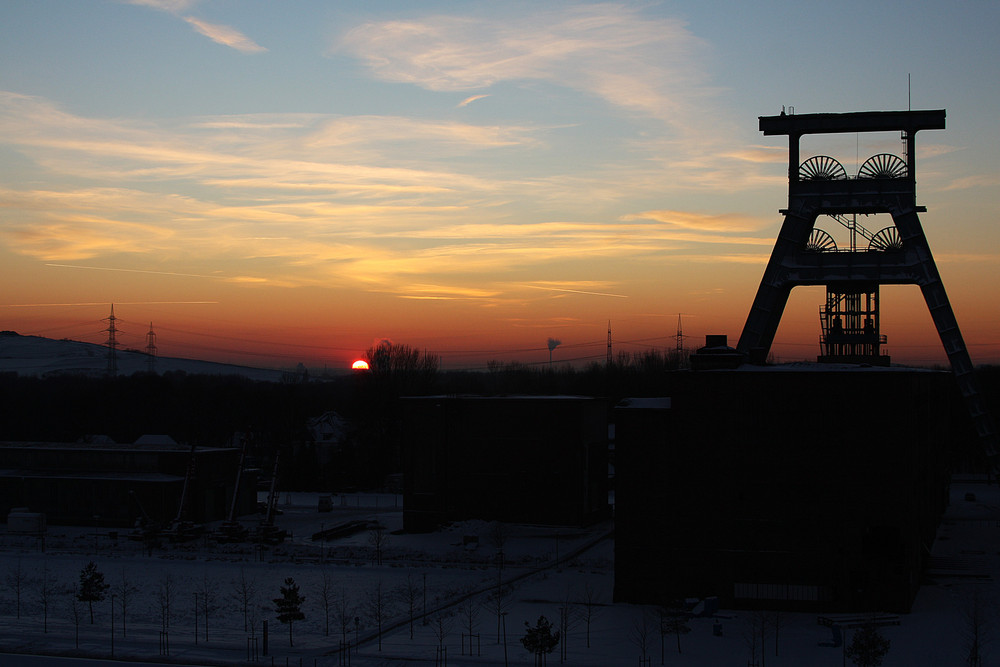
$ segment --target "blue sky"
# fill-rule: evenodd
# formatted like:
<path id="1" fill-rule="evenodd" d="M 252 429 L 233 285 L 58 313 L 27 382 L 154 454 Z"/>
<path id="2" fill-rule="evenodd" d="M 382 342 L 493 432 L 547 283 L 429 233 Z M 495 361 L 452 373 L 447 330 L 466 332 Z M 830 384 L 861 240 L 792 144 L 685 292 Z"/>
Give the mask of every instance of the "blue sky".
<path id="1" fill-rule="evenodd" d="M 547 336 L 573 344 L 577 358 L 601 357 L 609 319 L 624 350 L 671 344 L 679 312 L 694 340 L 713 332 L 737 339 L 780 222 L 785 196 L 785 141 L 759 135 L 756 118 L 791 106 L 798 113 L 945 107 L 948 129 L 918 134 L 918 190 L 925 229 L 975 361 L 1000 363 L 997 215 L 991 197 L 1000 184 L 999 5 L 995 3 L 609 2 L 317 2 L 245 0 L 7 1 L 0 10 L 0 271 L 7 287 L 0 314 L 6 330 L 98 340 L 108 301 L 140 340 L 150 321 L 158 326 L 163 354 L 341 364 L 383 336 L 433 350 L 457 368 L 495 358 L 547 361 Z M 945 359 L 915 287 L 883 290 L 883 325 L 893 356 L 931 364 Z M 779 358 L 805 358 L 817 354 L 819 291 L 795 291 L 776 343 Z M 803 140 L 803 151 L 831 154 L 851 173 L 872 153 L 900 151 L 898 136 L 865 135 Z"/>

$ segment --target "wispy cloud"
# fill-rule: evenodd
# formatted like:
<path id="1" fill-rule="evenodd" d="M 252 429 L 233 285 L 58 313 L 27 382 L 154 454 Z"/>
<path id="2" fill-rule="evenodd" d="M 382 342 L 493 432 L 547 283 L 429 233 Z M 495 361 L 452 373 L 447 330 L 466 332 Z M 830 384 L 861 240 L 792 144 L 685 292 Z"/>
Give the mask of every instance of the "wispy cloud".
<path id="1" fill-rule="evenodd" d="M 234 49 L 244 53 L 258 53 L 267 51 L 267 49 L 257 44 L 253 40 L 234 28 L 228 26 L 209 23 L 190 16 L 186 16 L 182 19 L 194 27 L 196 31 L 217 43 Z"/>
<path id="2" fill-rule="evenodd" d="M 186 11 L 196 4 L 199 0 L 125 0 L 126 4 L 149 7 L 155 9 L 172 13 L 176 13 Z"/>
<path id="3" fill-rule="evenodd" d="M 237 29 L 230 26 L 210 23 L 190 15 L 182 15 L 190 10 L 197 4 L 199 0 L 123 0 L 127 4 L 142 6 L 174 15 L 191 25 L 197 32 L 217 43 L 244 53 L 256 53 L 267 52 L 266 48 L 259 45 L 250 38 Z"/>
<path id="4" fill-rule="evenodd" d="M 513 168 L 505 175 L 488 156 L 494 150 L 523 151 L 526 161 L 540 145 L 539 129 L 513 125 L 500 129 L 453 122 L 382 116 L 335 117 L 317 114 L 273 114 L 210 117 L 154 122 L 75 116 L 42 99 L 0 92 L 0 142 L 30 159 L 41 173 L 52 176 L 50 187 L 0 188 L 0 205 L 10 213 L 0 225 L 0 242 L 14 252 L 47 262 L 128 268 L 139 257 L 155 257 L 165 272 L 198 274 L 198 261 L 228 269 L 214 277 L 241 285 L 359 285 L 412 298 L 495 300 L 494 291 L 510 292 L 499 284 L 518 272 L 536 272 L 556 262 L 584 262 L 602 259 L 653 262 L 696 255 L 706 243 L 728 251 L 774 242 L 750 234 L 768 224 L 750 217 L 655 209 L 621 215 L 630 198 L 659 196 L 663 189 L 656 172 L 635 167 L 530 177 Z M 550 288 L 613 295 L 622 294 L 602 283 L 591 286 L 555 285 Z M 95 180 L 112 185 L 82 186 Z"/>
<path id="5" fill-rule="evenodd" d="M 517 16 L 435 16 L 417 20 L 372 22 L 351 29 L 334 48 L 344 49 L 363 59 L 375 74 L 384 80 L 409 83 L 440 91 L 482 90 L 502 81 L 545 81 L 590 93 L 616 105 L 677 125 L 695 119 L 694 100 L 713 93 L 706 83 L 701 60 L 708 46 L 689 31 L 681 20 L 644 16 L 639 8 L 608 3 L 582 6 L 569 5 L 554 9 L 543 6 Z"/>
<path id="6" fill-rule="evenodd" d="M 478 100 L 490 97 L 490 95 L 484 94 L 479 94 L 468 97 L 463 100 L 457 105 L 459 108 L 464 107 Z"/>
<path id="7" fill-rule="evenodd" d="M 996 173 L 988 173 L 984 174 L 977 174 L 953 179 L 942 188 L 944 190 L 963 190 L 977 188 L 985 188 L 996 189 L 1000 184 L 1000 174 Z"/>
<path id="8" fill-rule="evenodd" d="M 774 220 L 765 220 L 743 214 L 708 214 L 689 211 L 667 210 L 652 210 L 639 213 L 622 216 L 623 221 L 652 220 L 663 223 L 675 228 L 717 232 L 743 232 L 760 230 L 772 225 Z"/>
<path id="9" fill-rule="evenodd" d="M 364 23 L 340 36 L 330 49 L 355 55 L 379 79 L 444 92 L 483 91 L 504 83 L 521 89 L 522 95 L 537 95 L 539 90 L 570 100 L 580 92 L 604 103 L 603 111 L 618 122 L 635 125 L 637 140 L 627 144 L 630 165 L 644 162 L 645 174 L 659 166 L 658 181 L 674 189 L 737 190 L 773 183 L 774 179 L 759 170 L 781 159 L 781 150 L 764 147 L 734 153 L 734 137 L 740 136 L 722 106 L 715 103 L 720 92 L 705 64 L 711 62 L 712 47 L 692 32 L 682 20 L 644 12 L 643 6 L 619 3 L 540 5 L 515 15 L 483 10 L 483 15 L 436 15 L 413 19 Z M 489 93 L 478 92 L 462 101 L 462 106 Z"/>

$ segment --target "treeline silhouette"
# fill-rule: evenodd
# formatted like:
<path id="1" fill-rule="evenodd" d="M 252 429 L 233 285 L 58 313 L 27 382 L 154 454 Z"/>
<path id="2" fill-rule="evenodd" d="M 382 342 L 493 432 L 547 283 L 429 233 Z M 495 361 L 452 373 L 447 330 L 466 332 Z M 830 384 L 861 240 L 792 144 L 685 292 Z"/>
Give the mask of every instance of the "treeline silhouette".
<path id="1" fill-rule="evenodd" d="M 129 377 L 93 378 L 71 375 L 41 378 L 0 374 L 0 441 L 75 442 L 103 434 L 120 443 L 131 443 L 144 434 L 167 434 L 182 443 L 204 446 L 233 446 L 236 433 L 249 433 L 259 465 L 266 473 L 277 449 L 282 449 L 281 474 L 283 488 L 372 488 L 381 485 L 389 474 L 399 472 L 404 437 L 399 417 L 401 397 L 427 395 L 574 395 L 603 397 L 611 407 L 624 397 L 669 396 L 682 364 L 671 350 L 618 355 L 609 363 L 593 363 L 585 367 L 491 362 L 486 371 L 439 371 L 437 357 L 407 349 L 395 356 L 385 355 L 367 372 L 309 381 L 298 375 L 296 381 L 262 382 L 235 376 L 213 376 L 171 372 L 160 375 L 139 373 Z M 350 424 L 336 452 L 319 452 L 307 430 L 308 420 L 332 410 Z M 985 400 L 995 416 L 1000 412 L 1000 367 L 984 367 L 978 373 Z M 372 350 L 371 361 L 380 359 L 378 350 Z"/>

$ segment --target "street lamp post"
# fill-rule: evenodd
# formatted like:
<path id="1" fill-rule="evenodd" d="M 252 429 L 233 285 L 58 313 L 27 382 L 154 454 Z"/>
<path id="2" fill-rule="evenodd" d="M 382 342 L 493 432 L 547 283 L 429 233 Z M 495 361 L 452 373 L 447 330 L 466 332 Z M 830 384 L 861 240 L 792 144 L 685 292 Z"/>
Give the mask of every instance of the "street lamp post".
<path id="1" fill-rule="evenodd" d="M 115 617 L 114 613 L 115 609 L 115 603 L 116 595 L 112 593 L 111 598 L 111 657 L 114 658 L 114 633 Z"/>

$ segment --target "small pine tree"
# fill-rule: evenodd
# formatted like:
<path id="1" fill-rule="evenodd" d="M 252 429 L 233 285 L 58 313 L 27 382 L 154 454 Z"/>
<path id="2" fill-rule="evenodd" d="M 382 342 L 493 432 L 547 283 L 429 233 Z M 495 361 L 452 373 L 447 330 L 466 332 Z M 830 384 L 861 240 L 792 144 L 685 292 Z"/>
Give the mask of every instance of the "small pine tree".
<path id="1" fill-rule="evenodd" d="M 681 636 L 690 633 L 692 628 L 687 624 L 692 615 L 683 607 L 683 601 L 678 600 L 666 606 L 660 608 L 660 630 L 661 634 L 674 634 L 676 637 L 677 653 L 681 654 Z"/>
<path id="2" fill-rule="evenodd" d="M 94 623 L 93 606 L 94 601 L 103 601 L 110 586 L 105 582 L 103 573 L 98 570 L 96 565 L 92 560 L 83 569 L 80 574 L 79 586 L 76 592 L 76 599 L 82 602 L 87 602 L 89 607 L 90 621 L 92 625 Z"/>
<path id="3" fill-rule="evenodd" d="M 858 630 L 846 650 L 846 655 L 857 667 L 878 667 L 882 664 L 883 660 L 889 649 L 890 641 L 881 635 L 876 624 L 872 621 L 867 623 Z"/>
<path id="4" fill-rule="evenodd" d="M 284 580 L 285 585 L 280 587 L 281 597 L 273 599 L 279 622 L 289 625 L 289 645 L 293 647 L 292 628 L 293 621 L 305 619 L 305 615 L 301 610 L 301 606 L 305 598 L 299 594 L 299 587 L 295 582 L 293 578 L 289 577 Z"/>
<path id="5" fill-rule="evenodd" d="M 534 655 L 535 665 L 540 666 L 546 664 L 546 656 L 553 651 L 560 641 L 560 634 L 558 630 L 552 632 L 552 624 L 544 616 L 540 616 L 534 627 L 530 626 L 525 620 L 526 634 L 520 640 L 525 649 Z"/>

